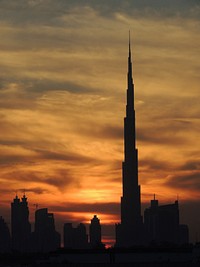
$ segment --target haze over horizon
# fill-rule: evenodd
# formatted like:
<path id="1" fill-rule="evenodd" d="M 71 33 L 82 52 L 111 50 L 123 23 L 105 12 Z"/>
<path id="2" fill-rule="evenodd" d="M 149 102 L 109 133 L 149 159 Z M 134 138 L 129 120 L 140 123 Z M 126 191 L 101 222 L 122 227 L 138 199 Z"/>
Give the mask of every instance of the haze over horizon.
<path id="1" fill-rule="evenodd" d="M 28 198 L 32 221 L 36 202 L 41 207 L 48 207 L 49 211 L 54 213 L 59 226 L 68 221 L 88 223 L 95 213 L 99 216 L 102 224 L 109 225 L 118 222 L 120 217 L 121 177 L 121 166 L 123 159 L 123 120 L 125 113 L 127 78 L 128 31 L 131 31 L 133 65 L 133 77 L 135 85 L 135 95 L 137 142 L 139 154 L 139 181 L 141 188 L 143 206 L 147 207 L 154 193 L 161 203 L 172 203 L 179 197 L 181 222 L 189 225 L 191 232 L 190 237 L 193 242 L 200 239 L 200 220 L 197 215 L 200 207 L 200 142 L 199 138 L 200 122 L 199 89 L 200 79 L 199 75 L 200 57 L 200 2 L 196 0 L 189 1 L 171 0 L 100 1 L 76 1 L 30 0 L 8 1 L 0 0 L 0 7 L 0 68 L 1 72 L 0 79 L 0 171 L 1 191 L 0 214 L 9 222 L 10 204 L 17 191 L 20 198 L 25 188 Z M 112 239 L 111 226 L 105 227 L 105 239 Z"/>

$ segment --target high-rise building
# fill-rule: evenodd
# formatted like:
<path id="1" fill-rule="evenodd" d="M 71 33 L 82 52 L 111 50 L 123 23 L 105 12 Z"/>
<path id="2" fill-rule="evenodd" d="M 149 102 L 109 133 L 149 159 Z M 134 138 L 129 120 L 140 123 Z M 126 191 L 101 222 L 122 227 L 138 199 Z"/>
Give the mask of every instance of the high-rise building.
<path id="1" fill-rule="evenodd" d="M 134 85 L 132 75 L 132 67 L 131 50 L 130 37 L 129 40 L 129 46 L 128 65 L 127 84 L 128 82 L 127 95 L 126 116 L 124 119 L 124 161 L 122 165 L 122 172 L 123 194 L 121 198 L 121 223 L 116 225 L 116 246 L 124 247 L 128 247 L 136 245 L 141 245 L 143 242 L 143 225 L 141 213 L 140 187 L 138 183 L 138 151 L 136 147 L 136 134 L 135 119 L 134 96 Z"/>
<path id="2" fill-rule="evenodd" d="M 180 224 L 179 227 L 179 243 L 180 245 L 184 245 L 189 243 L 189 229 L 188 225 L 182 224 Z"/>
<path id="3" fill-rule="evenodd" d="M 90 242 L 90 246 L 93 248 L 97 248 L 102 246 L 101 237 L 101 228 L 100 221 L 97 216 L 98 215 L 93 215 L 95 216 L 91 219 L 91 223 L 89 227 Z"/>
<path id="4" fill-rule="evenodd" d="M 16 251 L 19 251 L 24 252 L 29 250 L 31 231 L 31 225 L 29 221 L 29 211 L 27 199 L 26 195 L 24 194 L 21 200 L 21 202 L 17 195 L 16 196 L 11 204 L 11 225 L 12 245 L 12 249 Z"/>
<path id="5" fill-rule="evenodd" d="M 73 227 L 72 224 L 73 223 L 65 223 L 64 226 L 64 248 L 83 249 L 89 248 L 88 247 L 88 236 L 86 232 L 86 228 L 84 224 L 82 223 L 80 223 L 77 227 Z"/>
<path id="6" fill-rule="evenodd" d="M 53 213 L 48 213 L 48 209 L 46 208 L 42 208 L 44 209 L 40 209 L 36 210 L 35 215 L 35 230 L 32 234 L 32 250 L 38 252 L 47 252 L 54 251 L 60 247 L 60 234 L 55 230 L 55 226 L 54 217 Z"/>
<path id="7" fill-rule="evenodd" d="M 9 252 L 11 248 L 11 239 L 9 229 L 7 224 L 4 220 L 2 216 L 0 216 L 0 253 L 2 253 Z"/>
<path id="8" fill-rule="evenodd" d="M 188 237 L 188 229 L 187 225 L 179 225 L 179 205 L 177 200 L 172 204 L 168 204 L 159 206 L 158 200 L 156 200 L 154 194 L 154 198 L 151 202 L 151 206 L 144 211 L 144 223 L 146 238 L 147 243 L 152 244 L 186 244 L 189 242 Z"/>

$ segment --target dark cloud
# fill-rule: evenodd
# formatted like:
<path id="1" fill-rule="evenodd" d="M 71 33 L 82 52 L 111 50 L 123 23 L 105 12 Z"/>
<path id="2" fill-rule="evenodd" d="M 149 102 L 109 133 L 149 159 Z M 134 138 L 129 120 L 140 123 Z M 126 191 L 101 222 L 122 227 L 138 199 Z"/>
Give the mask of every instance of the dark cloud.
<path id="1" fill-rule="evenodd" d="M 0 190 L 0 194 L 10 194 L 11 192 L 14 193 L 12 192 L 14 191 L 9 188 L 1 188 Z M 2 202 L 3 202 L 3 201 L 2 200 Z"/>
<path id="2" fill-rule="evenodd" d="M 43 188 L 37 187 L 32 187 L 34 188 L 30 188 L 26 189 L 27 188 L 17 190 L 17 191 L 22 193 L 26 193 L 26 194 L 30 192 L 33 193 L 35 193 L 37 195 L 45 194 L 48 193 L 48 190 Z"/>
<path id="3" fill-rule="evenodd" d="M 34 80 L 29 88 L 27 86 L 26 88 L 28 92 L 38 93 L 43 94 L 44 92 L 53 91 L 67 91 L 71 93 L 89 93 L 94 92 L 94 89 L 81 85 L 79 85 L 74 82 L 74 83 L 67 81 L 58 82 L 50 80 Z"/>
<path id="4" fill-rule="evenodd" d="M 101 129 L 99 133 L 101 137 L 109 138 L 114 139 L 123 139 L 123 133 L 124 131 L 123 126 L 119 127 L 121 126 L 116 126 L 108 125 L 110 126 L 105 126 L 101 127 Z"/>
<path id="5" fill-rule="evenodd" d="M 0 91 L 0 105 L 1 109 L 18 109 L 22 110 L 26 109 L 32 109 L 36 107 L 35 98 L 36 97 L 32 97 L 31 94 L 27 94 L 27 93 L 22 86 L 24 86 L 21 84 L 23 83 L 19 84 L 19 88 L 13 91 L 13 90 L 9 88 L 5 88 L 5 87 L 1 90 Z M 2 121 L 3 127 L 6 127 L 8 124 L 4 118 L 2 117 L 0 118 Z M 10 127 L 15 124 L 10 122 Z M 10 85 L 14 84 L 14 80 L 12 84 L 10 84 Z"/>
<path id="6" fill-rule="evenodd" d="M 173 146 L 176 144 L 178 146 L 182 146 L 180 145 L 186 144 L 187 140 L 182 136 L 178 136 L 176 131 L 176 135 L 174 135 L 174 132 L 175 130 L 176 129 L 167 127 L 167 125 L 162 127 L 157 124 L 158 125 L 154 125 L 154 127 L 148 128 L 149 127 L 143 128 L 139 128 L 137 131 L 137 140 L 143 142 L 151 143 L 156 144 L 168 145 Z"/>
<path id="7" fill-rule="evenodd" d="M 14 156 L 12 153 L 9 155 L 0 155 L 0 165 L 11 165 L 16 164 L 21 162 L 22 163 L 26 163 L 24 162 L 31 164 L 31 160 L 33 163 L 33 159 L 34 158 L 30 157 L 23 155 L 23 156 L 19 154 L 17 155 L 15 154 Z"/>
<path id="8" fill-rule="evenodd" d="M 26 25 L 29 23 L 47 22 L 56 17 L 56 15 L 59 10 L 55 7 L 59 5 L 54 5 L 54 8 L 52 8 L 53 1 L 46 0 L 44 1 L 34 1 L 20 0 L 16 2 L 11 0 L 6 1 L 2 0 L 1 2 L 0 0 L 1 14 L 1 19 L 9 21 L 11 23 L 18 23 Z M 60 7 L 60 12 L 61 12 L 61 8 Z"/>
<path id="9" fill-rule="evenodd" d="M 198 18 L 200 5 L 198 0 L 167 0 L 169 1 L 161 0 L 160 1 L 154 0 L 137 0 L 133 1 L 109 0 L 111 1 L 104 0 L 100 1 L 96 0 L 89 0 L 83 1 L 77 0 L 69 1 L 61 0 L 57 1 L 51 0 L 20 0 L 16 1 L 10 0 L 2 0 L 0 3 L 0 11 L 1 20 L 6 20 L 12 23 L 16 23 L 23 24 L 23 26 L 31 23 L 49 25 L 52 23 L 56 24 L 56 21 L 59 26 L 59 18 L 66 14 L 70 13 L 71 9 L 78 8 L 90 7 L 94 9 L 100 13 L 104 16 L 110 16 L 117 12 L 121 12 L 129 14 L 139 14 L 143 16 L 149 15 L 153 16 L 157 15 L 158 16 L 172 16 L 176 15 L 183 16 L 195 16 Z"/>
<path id="10" fill-rule="evenodd" d="M 200 111 L 198 101 L 199 92 L 194 92 L 190 90 L 191 95 L 184 95 L 178 94 L 178 90 L 176 96 L 173 95 L 173 92 L 162 92 L 162 94 L 158 93 L 153 93 L 149 96 L 148 92 L 145 92 L 141 95 L 136 89 L 137 98 L 143 101 L 143 105 L 137 105 L 137 121 L 146 120 L 144 121 L 153 123 L 155 119 L 160 121 L 159 125 L 168 127 L 170 123 L 172 125 L 178 129 L 185 130 L 190 129 L 188 126 L 189 122 L 191 124 L 194 122 L 193 119 L 199 119 L 200 115 Z"/>
<path id="11" fill-rule="evenodd" d="M 71 152 L 67 151 L 64 155 L 64 153 L 55 152 L 47 150 L 38 149 L 34 149 L 34 151 L 38 152 L 40 156 L 41 159 L 54 160 L 70 162 L 76 164 L 76 163 L 78 164 L 83 163 L 81 164 L 88 163 L 92 163 L 98 162 L 93 158 L 87 157 L 87 156 L 76 153 Z"/>
<path id="12" fill-rule="evenodd" d="M 18 108 L 22 109 L 25 108 L 27 109 L 29 105 L 32 108 L 36 106 L 34 101 L 39 97 L 45 93 L 53 91 L 59 92 L 62 91 L 62 92 L 66 91 L 71 93 L 80 94 L 89 93 L 97 91 L 93 88 L 89 88 L 88 86 L 84 86 L 80 85 L 75 82 L 63 81 L 57 81 L 46 79 L 31 79 L 23 78 L 23 81 L 20 82 L 13 77 L 9 79 L 12 80 L 12 83 L 5 81 L 2 89 L 0 89 L 0 94 L 1 98 L 0 103 L 2 108 Z M 14 84 L 17 89 L 13 92 L 9 87 L 13 85 Z"/>
<path id="13" fill-rule="evenodd" d="M 187 182 L 187 181 L 192 184 L 193 180 L 195 182 L 195 179 L 199 176 L 198 171 L 200 171 L 200 161 L 198 160 L 191 160 L 184 162 L 186 163 L 181 164 L 177 162 L 172 160 L 171 162 L 168 161 L 158 160 L 151 158 L 143 158 L 139 160 L 139 165 L 141 169 L 141 170 L 146 169 L 150 172 L 161 171 L 171 173 L 173 173 L 173 170 L 181 174 L 176 176 L 172 176 L 169 181 L 166 182 L 168 183 L 177 185 L 177 186 L 183 182 L 183 187 L 185 187 Z M 186 174 L 182 174 L 182 171 L 186 172 L 184 173 Z M 191 172 L 188 175 L 187 172 Z M 190 179 L 191 176 L 191 181 Z M 194 185 L 195 188 L 195 183 Z"/>
<path id="14" fill-rule="evenodd" d="M 48 160 L 55 161 L 65 161 L 72 164 L 88 163 L 92 163 L 96 164 L 101 162 L 91 157 L 90 157 L 76 153 L 75 153 L 68 151 L 64 152 L 66 153 L 62 153 L 46 150 L 48 149 L 35 149 L 34 147 L 28 146 L 26 142 L 3 140 L 0 144 L 6 145 L 12 147 L 16 147 L 16 151 L 19 147 L 20 144 L 22 149 L 27 153 L 22 154 L 20 150 L 18 151 L 20 152 L 13 154 L 10 150 L 6 155 L 4 154 L 0 155 L 0 164 L 9 164 L 20 163 L 24 164 L 29 163 L 40 162 Z M 32 152 L 37 152 L 35 153 Z"/>
<path id="15" fill-rule="evenodd" d="M 180 165 L 176 164 L 177 166 L 175 167 L 174 165 L 174 171 L 175 169 L 177 174 L 173 175 L 170 175 L 168 179 L 166 180 L 165 185 L 174 188 L 178 188 L 181 192 L 182 188 L 184 190 L 193 190 L 198 192 L 200 188 L 200 160 L 194 159 L 196 160 L 189 160 L 184 163 Z"/>
<path id="16" fill-rule="evenodd" d="M 155 94 L 151 95 L 139 95 L 137 99 L 142 99 L 143 104 L 137 104 L 136 108 L 137 120 L 137 139 L 138 141 L 171 146 L 177 145 L 177 146 L 190 144 L 191 140 L 191 136 L 198 136 L 200 121 L 199 122 L 200 111 L 198 103 L 198 94 L 194 94 L 193 96 L 188 96 L 176 95 L 176 97 L 170 94 L 166 95 L 159 95 L 159 96 Z"/>
<path id="17" fill-rule="evenodd" d="M 63 212 L 90 212 L 96 214 L 100 213 L 107 214 L 118 215 L 120 210 L 120 206 L 119 203 L 112 202 L 90 203 L 76 203 L 68 202 L 66 203 L 62 203 L 62 205 L 58 206 L 50 206 L 50 208 L 52 211 Z"/>
<path id="18" fill-rule="evenodd" d="M 66 188 L 71 187 L 76 188 L 74 187 L 80 188 L 80 184 L 78 179 L 74 177 L 74 175 L 67 169 L 61 169 L 57 168 L 55 171 L 55 175 L 54 173 L 50 174 L 46 174 L 45 171 L 33 171 L 22 169 L 21 171 L 20 169 L 16 170 L 10 170 L 12 171 L 6 173 L 3 177 L 5 179 L 9 179 L 10 182 L 15 181 L 15 183 L 18 182 L 23 182 L 24 184 L 24 188 L 28 190 L 29 190 L 29 185 L 28 187 L 29 182 L 33 182 L 33 181 L 41 185 L 41 186 L 50 185 L 54 186 L 61 191 L 66 190 Z M 38 187 L 35 189 L 37 193 L 41 193 L 41 191 L 37 189 L 41 187 Z M 16 185 L 16 190 L 21 190 Z M 31 192 L 34 188 L 30 188 Z"/>
<path id="19" fill-rule="evenodd" d="M 61 191 L 64 191 L 66 188 L 71 187 L 76 188 L 80 188 L 81 186 L 79 179 L 77 177 L 73 177 L 75 176 L 70 170 L 66 169 L 56 169 L 56 171 L 55 175 L 50 176 L 49 174 L 46 178 L 45 176 L 44 182 L 50 185 L 52 185 L 56 187 Z"/>
<path id="20" fill-rule="evenodd" d="M 143 168 L 144 167 L 148 169 L 148 171 L 153 171 L 160 170 L 167 171 L 165 170 L 169 171 L 174 169 L 174 165 L 173 167 L 172 164 L 166 161 L 158 160 L 156 160 L 152 158 L 144 158 L 139 160 L 139 166 Z"/>
<path id="21" fill-rule="evenodd" d="M 181 191 L 182 189 L 198 191 L 200 190 L 200 171 L 192 171 L 188 173 L 174 175 L 170 176 L 170 177 L 165 183 L 165 185 L 173 188 L 177 188 Z"/>
<path id="22" fill-rule="evenodd" d="M 13 140 L 5 139 L 1 138 L 0 143 L 0 145 L 7 146 L 12 146 L 10 147 L 15 146 L 20 146 L 24 147 L 26 146 L 26 142 L 22 140 Z M 4 128 L 3 131 L 8 132 L 11 130 L 11 131 L 15 129 L 16 131 L 16 128 L 12 128 L 2 127 Z M 4 130 L 6 129 L 7 131 Z"/>
<path id="23" fill-rule="evenodd" d="M 88 126 L 81 129 L 82 134 L 89 136 L 92 136 L 93 138 L 108 139 L 112 139 L 116 140 L 117 139 L 122 140 L 123 136 L 123 128 L 122 126 L 110 125 L 105 125 L 101 123 L 100 125 L 96 123 L 96 121 L 94 122 L 90 122 Z M 79 125 L 77 125 L 78 129 L 76 130 L 80 130 L 81 126 Z"/>
<path id="24" fill-rule="evenodd" d="M 181 166 L 180 167 L 179 169 L 181 170 L 188 171 L 195 171 L 199 170 L 200 172 L 200 160 L 191 160 L 189 161 L 188 161 Z"/>

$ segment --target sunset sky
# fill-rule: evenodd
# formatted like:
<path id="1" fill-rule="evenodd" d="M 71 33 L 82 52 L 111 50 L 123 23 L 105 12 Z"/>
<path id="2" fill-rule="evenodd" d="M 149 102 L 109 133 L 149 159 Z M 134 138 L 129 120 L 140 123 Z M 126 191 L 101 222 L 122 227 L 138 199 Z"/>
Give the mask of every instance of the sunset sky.
<path id="1" fill-rule="evenodd" d="M 195 0 L 78 0 L 0 0 L 0 191 L 1 195 L 0 214 L 10 223 L 10 203 L 17 193 L 21 197 L 25 188 L 28 197 L 31 221 L 33 222 L 35 208 L 34 204 L 38 204 L 40 208 L 46 207 L 55 214 L 57 226 L 61 230 L 63 222 L 74 222 L 74 226 L 79 222 L 88 223 L 95 213 L 104 225 L 103 231 L 104 240 L 114 238 L 114 224 L 120 220 L 121 166 L 123 159 L 123 119 L 125 114 L 127 79 L 128 31 L 131 30 L 137 135 L 137 145 L 139 152 L 139 182 L 141 186 L 143 208 L 147 206 L 155 193 L 161 204 L 174 202 L 178 196 L 180 203 L 180 218 L 182 223 L 188 223 L 191 229 L 190 237 L 192 241 L 200 240 L 200 49 L 200 0 Z"/>

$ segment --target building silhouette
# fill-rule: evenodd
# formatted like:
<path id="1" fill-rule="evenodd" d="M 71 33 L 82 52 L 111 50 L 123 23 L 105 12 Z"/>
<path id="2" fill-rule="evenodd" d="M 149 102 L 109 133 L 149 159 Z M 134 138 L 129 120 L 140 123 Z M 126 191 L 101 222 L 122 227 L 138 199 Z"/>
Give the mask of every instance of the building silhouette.
<path id="1" fill-rule="evenodd" d="M 180 225 L 179 220 L 179 205 L 177 200 L 172 204 L 163 205 L 159 206 L 158 200 L 156 200 L 154 194 L 154 198 L 151 202 L 151 206 L 144 211 L 144 222 L 145 230 L 147 241 L 147 243 L 158 244 L 184 244 L 188 243 L 188 227 L 185 225 Z"/>
<path id="2" fill-rule="evenodd" d="M 31 225 L 29 221 L 29 211 L 27 199 L 25 193 L 21 199 L 22 200 L 19 199 L 17 195 L 16 196 L 11 204 L 11 226 L 12 244 L 12 248 L 15 252 L 16 251 L 24 252 L 29 250 L 30 246 L 31 229 Z"/>
<path id="3" fill-rule="evenodd" d="M 9 252 L 11 249 L 11 238 L 9 229 L 7 224 L 4 220 L 2 216 L 0 216 L 0 253 L 2 253 Z"/>
<path id="4" fill-rule="evenodd" d="M 86 232 L 86 228 L 84 224 L 82 223 L 80 223 L 77 227 L 73 227 L 72 224 L 73 223 L 65 223 L 64 226 L 64 248 L 80 249 L 84 249 L 88 248 L 88 236 Z"/>
<path id="5" fill-rule="evenodd" d="M 189 231 L 187 225 L 180 225 L 179 220 L 179 206 L 176 200 L 174 204 L 170 204 L 159 206 L 158 202 L 155 198 L 151 201 L 151 205 L 144 213 L 144 224 L 141 214 L 141 201 L 140 186 L 138 183 L 138 151 L 136 147 L 136 127 L 134 101 L 134 85 L 132 75 L 132 64 L 131 53 L 130 34 L 129 36 L 129 43 L 128 66 L 127 82 L 128 86 L 127 91 L 126 117 L 124 119 L 124 161 L 122 164 L 122 183 L 123 191 L 121 199 L 121 223 L 116 224 L 116 247 L 130 247 L 143 245 L 147 245 L 151 243 L 156 243 L 161 244 L 165 243 L 176 244 L 187 244 L 189 241 Z"/>
<path id="6" fill-rule="evenodd" d="M 59 248 L 60 248 L 60 234 L 55 230 L 55 226 L 54 217 L 53 213 L 48 213 L 48 209 L 46 208 L 42 208 L 44 209 L 40 209 L 36 210 L 35 215 L 35 229 L 33 233 L 32 234 L 32 251 L 39 252 L 47 252 L 54 251 Z"/>
<path id="7" fill-rule="evenodd" d="M 127 95 L 126 116 L 124 119 L 124 161 L 122 165 L 122 175 L 123 193 L 121 199 L 121 223 L 116 225 L 116 246 L 123 247 L 128 247 L 143 244 L 144 234 L 143 227 L 143 223 L 141 213 L 140 187 L 138 183 L 138 151 L 136 147 L 136 137 L 135 120 L 134 97 L 134 85 L 132 75 L 132 67 L 130 37 L 129 38 L 129 46 L 128 65 L 127 84 L 128 82 Z"/>
<path id="8" fill-rule="evenodd" d="M 189 229 L 188 225 L 182 224 L 180 224 L 179 227 L 179 244 L 181 245 L 188 244 L 189 242 Z"/>
<path id="9" fill-rule="evenodd" d="M 101 241 L 101 226 L 100 221 L 97 216 L 98 215 L 94 215 L 94 216 L 91 220 L 91 222 L 89 228 L 90 243 L 90 247 L 93 248 L 99 248 L 103 246 L 103 245 Z"/>

